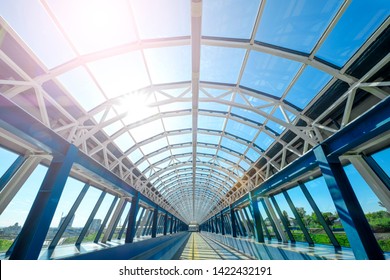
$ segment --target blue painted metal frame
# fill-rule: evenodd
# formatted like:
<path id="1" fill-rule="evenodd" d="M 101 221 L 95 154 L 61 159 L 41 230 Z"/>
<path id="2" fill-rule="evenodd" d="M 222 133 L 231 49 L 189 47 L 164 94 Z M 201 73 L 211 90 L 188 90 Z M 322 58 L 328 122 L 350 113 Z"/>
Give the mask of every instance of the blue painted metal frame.
<path id="1" fill-rule="evenodd" d="M 110 206 L 109 210 L 108 210 L 104 219 L 94 240 L 94 243 L 98 243 L 101 236 L 111 215 L 117 202 L 119 198 L 120 197 L 115 196 Z"/>
<path id="2" fill-rule="evenodd" d="M 319 222 L 322 226 L 327 234 L 330 240 L 335 248 L 341 248 L 341 247 L 334 234 L 326 222 L 321 212 L 307 188 L 304 183 L 300 182 L 298 182 L 301 189 L 313 210 L 316 215 Z"/>
<path id="3" fill-rule="evenodd" d="M 81 244 L 84 238 L 87 233 L 92 222 L 104 199 L 107 193 L 103 191 L 99 197 L 89 217 L 80 234 L 75 244 L 78 246 Z"/>
<path id="4" fill-rule="evenodd" d="M 273 220 L 268 208 L 264 200 L 264 199 L 261 198 L 260 201 L 261 202 L 267 216 L 271 224 L 271 228 L 272 227 L 275 234 L 275 236 L 278 241 L 282 241 L 282 239 L 276 226 L 274 220 Z"/>
<path id="5" fill-rule="evenodd" d="M 270 198 L 272 202 L 273 203 L 276 210 L 282 223 L 289 238 L 291 243 L 295 243 L 296 242 L 294 237 L 292 234 L 288 225 L 288 222 L 282 212 L 274 196 L 270 196 Z"/>
<path id="6" fill-rule="evenodd" d="M 255 236 L 257 242 L 264 243 L 264 237 L 263 230 L 261 224 L 262 224 L 260 212 L 259 207 L 259 205 L 256 198 L 254 197 L 250 197 L 249 202 L 250 200 L 250 208 L 249 208 L 251 211 L 253 219 L 253 223 Z"/>
<path id="7" fill-rule="evenodd" d="M 367 156 L 363 155 L 362 157 L 363 159 L 370 167 L 380 179 L 384 184 L 387 188 L 389 192 L 390 190 L 390 179 L 388 175 L 385 172 L 379 165 L 371 156 Z"/>
<path id="8" fill-rule="evenodd" d="M 225 235 L 225 228 L 224 219 L 222 211 L 219 213 L 220 217 L 221 233 L 223 235 Z"/>
<path id="9" fill-rule="evenodd" d="M 335 205 L 341 221 L 350 243 L 356 259 L 384 259 L 384 255 L 377 242 L 358 200 L 346 175 L 343 167 L 340 161 L 335 158 L 330 161 L 327 156 L 326 148 L 321 145 L 314 148 L 314 152 L 317 158 L 321 170 Z"/>
<path id="10" fill-rule="evenodd" d="M 0 192 L 1 192 L 15 174 L 23 164 L 25 162 L 26 158 L 25 156 L 18 156 L 18 157 L 0 178 Z"/>
<path id="11" fill-rule="evenodd" d="M 37 259 L 44 242 L 61 195 L 78 151 L 76 147 L 72 145 L 70 145 L 64 156 L 55 155 L 50 165 L 37 195 L 16 242 L 14 249 L 10 256 L 10 259 L 28 259 L 33 260 Z"/>
<path id="12" fill-rule="evenodd" d="M 54 249 L 57 245 L 70 222 L 73 218 L 74 216 L 76 211 L 81 203 L 87 192 L 90 186 L 89 184 L 85 184 L 68 213 L 57 231 L 50 244 L 48 247 L 50 249 Z"/>
<path id="13" fill-rule="evenodd" d="M 144 226 L 144 228 L 141 235 L 142 236 L 148 235 L 147 233 L 149 232 L 149 228 L 151 219 L 153 215 L 153 212 L 151 211 L 149 211 L 148 216 L 146 222 Z"/>
<path id="14" fill-rule="evenodd" d="M 123 234 L 126 228 L 126 232 L 127 230 L 127 226 L 130 215 L 131 205 L 130 208 L 122 224 L 120 231 L 119 231 L 117 239 L 120 240 L 122 239 Z"/>
<path id="15" fill-rule="evenodd" d="M 307 242 L 310 246 L 314 246 L 314 242 L 311 237 L 306 227 L 303 222 L 302 218 L 299 214 L 292 200 L 287 191 L 284 191 L 282 192 L 290 208 L 294 215 L 295 219 L 297 222 L 302 231 Z"/>
<path id="16" fill-rule="evenodd" d="M 230 207 L 230 211 L 231 227 L 231 231 L 232 237 L 237 237 L 236 220 L 235 221 L 234 208 L 232 207 Z"/>
<path id="17" fill-rule="evenodd" d="M 128 202 L 126 199 L 122 206 L 117 217 L 116 218 L 113 224 L 113 226 L 111 232 L 108 233 L 108 236 L 107 241 L 111 241 L 116 230 L 120 219 L 123 213 Z"/>
<path id="18" fill-rule="evenodd" d="M 164 222 L 163 235 L 167 235 L 168 221 L 168 215 L 169 214 L 165 213 L 164 218 Z"/>
<path id="19" fill-rule="evenodd" d="M 129 212 L 129 216 L 127 222 L 127 227 L 125 239 L 125 243 L 132 243 L 134 239 L 135 233 L 137 228 L 136 225 L 136 219 L 139 209 L 139 192 L 137 191 L 135 195 L 132 197 L 131 206 Z"/>
<path id="20" fill-rule="evenodd" d="M 156 237 L 157 233 L 157 229 L 158 213 L 158 207 L 156 207 L 153 212 L 153 219 L 152 228 L 151 237 L 154 238 Z"/>
<path id="21" fill-rule="evenodd" d="M 247 210 L 249 211 L 248 207 L 244 207 L 242 210 L 245 216 L 247 225 L 249 229 L 251 232 L 251 234 L 252 232 L 254 237 L 255 233 L 254 235 L 255 232 L 254 227 L 252 223 L 249 221 L 251 220 L 248 214 Z"/>

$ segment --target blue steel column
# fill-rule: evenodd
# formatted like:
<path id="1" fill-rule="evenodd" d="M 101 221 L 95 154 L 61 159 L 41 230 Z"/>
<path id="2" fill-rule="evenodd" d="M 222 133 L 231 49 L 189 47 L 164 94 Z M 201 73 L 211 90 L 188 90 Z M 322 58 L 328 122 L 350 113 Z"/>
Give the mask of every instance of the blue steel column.
<path id="1" fill-rule="evenodd" d="M 235 219 L 237 227 L 237 228 L 239 231 L 240 236 L 244 237 L 245 235 L 244 229 L 243 229 L 242 225 L 241 220 L 238 214 L 238 211 L 234 211 Z"/>
<path id="2" fill-rule="evenodd" d="M 214 222 L 216 230 L 216 234 L 219 234 L 218 221 L 217 216 L 214 216 L 213 220 L 214 218 Z"/>
<path id="3" fill-rule="evenodd" d="M 10 256 L 10 259 L 29 259 L 33 260 L 38 258 L 39 254 L 44 242 L 64 187 L 76 156 L 77 156 L 78 150 L 74 145 L 70 145 L 65 155 L 63 156 L 55 155 L 51 163 L 37 195 L 18 238 L 13 251 Z"/>
<path id="4" fill-rule="evenodd" d="M 54 249 L 57 245 L 70 222 L 74 216 L 76 211 L 81 203 L 90 186 L 88 185 L 90 184 L 85 184 L 74 203 L 68 213 L 61 225 L 59 227 L 48 248 L 50 249 Z"/>
<path id="5" fill-rule="evenodd" d="M 327 154 L 324 147 L 320 145 L 314 148 L 314 153 L 331 195 L 353 251 L 356 259 L 384 259 L 384 256 L 378 244 L 357 198 L 341 164 L 338 158 L 328 159 Z"/>
<path id="6" fill-rule="evenodd" d="M 171 216 L 170 219 L 170 230 L 169 231 L 172 236 L 173 230 L 173 216 Z"/>
<path id="7" fill-rule="evenodd" d="M 298 212 L 289 195 L 286 191 L 284 191 L 282 192 L 290 208 L 294 215 L 296 220 L 302 231 L 308 244 L 312 246 L 314 245 L 314 243 L 305 225 L 304 224 L 302 219 Z"/>
<path id="8" fill-rule="evenodd" d="M 111 214 L 114 209 L 115 206 L 117 201 L 119 198 L 116 196 L 113 200 L 107 213 L 104 219 L 94 240 L 94 243 L 98 243 L 101 236 L 103 232 Z"/>
<path id="9" fill-rule="evenodd" d="M 250 203 L 250 209 L 252 214 L 253 220 L 253 224 L 255 231 L 256 242 L 264 243 L 264 235 L 263 230 L 261 226 L 261 218 L 260 214 L 259 205 L 256 198 L 252 196 L 249 197 Z"/>
<path id="10" fill-rule="evenodd" d="M 91 213 L 88 219 L 79 236 L 75 244 L 77 246 L 81 244 L 84 238 L 87 233 L 90 226 L 96 214 L 102 203 L 104 198 L 107 193 L 104 191 L 102 191 L 102 192 Z"/>
<path id="11" fill-rule="evenodd" d="M 245 216 L 247 223 L 248 226 L 251 232 L 253 233 L 252 236 L 254 236 L 254 232 L 255 232 L 253 224 L 250 222 L 251 220 L 249 216 L 247 211 L 249 211 L 248 208 L 249 207 L 245 207 L 244 209 L 243 207 L 243 212 Z"/>
<path id="12" fill-rule="evenodd" d="M 157 233 L 157 229 L 158 213 L 158 207 L 157 207 L 154 209 L 153 216 L 152 230 L 151 237 L 154 238 L 155 238 Z"/>
<path id="13" fill-rule="evenodd" d="M 300 182 L 299 181 L 299 185 L 302 191 L 312 208 L 317 217 L 318 220 L 323 227 L 334 247 L 339 248 L 341 247 L 334 234 L 326 222 L 322 214 L 314 200 L 304 184 Z"/>
<path id="14" fill-rule="evenodd" d="M 285 216 L 283 214 L 274 196 L 271 196 L 270 198 L 273 203 L 276 210 L 282 223 L 289 238 L 291 243 L 295 243 L 296 242 L 294 237 L 292 234 L 288 225 L 288 223 Z"/>
<path id="15" fill-rule="evenodd" d="M 124 200 L 123 204 L 119 211 L 117 216 L 112 225 L 111 231 L 108 234 L 107 241 L 111 241 L 114 234 L 116 230 L 120 219 L 126 207 L 127 202 L 128 201 Z M 109 231 L 109 227 L 110 227 L 109 225 L 108 229 Z M 104 243 L 104 239 L 103 237 L 103 241 Z M 114 215 L 115 217 L 115 212 Z"/>
<path id="16" fill-rule="evenodd" d="M 143 217 L 145 212 L 145 208 L 141 207 L 142 209 L 135 227 L 133 238 L 136 237 L 137 231 L 139 231 Z"/>
<path id="17" fill-rule="evenodd" d="M 278 241 L 282 241 L 282 239 L 278 231 L 274 221 L 272 218 L 267 206 L 264 200 L 265 199 L 260 199 L 261 202 L 268 218 L 270 222 L 276 237 Z"/>
<path id="18" fill-rule="evenodd" d="M 146 234 L 148 231 L 149 226 L 152 215 L 153 217 L 153 212 L 151 211 L 149 211 L 148 216 L 146 222 L 144 226 L 144 228 L 141 235 L 143 236 L 146 235 Z"/>
<path id="19" fill-rule="evenodd" d="M 164 224 L 163 235 L 167 235 L 168 223 L 168 213 L 166 213 L 164 217 Z"/>
<path id="20" fill-rule="evenodd" d="M 384 184 L 387 188 L 388 191 L 390 191 L 390 179 L 389 177 L 374 159 L 370 156 L 365 156 L 363 155 L 362 157 L 363 159 L 367 164 L 374 172 Z"/>
<path id="21" fill-rule="evenodd" d="M 12 164 L 2 176 L 1 175 L 0 182 L 0 193 L 3 189 L 23 164 L 25 162 L 26 158 L 25 156 L 19 156 Z"/>
<path id="22" fill-rule="evenodd" d="M 130 210 L 131 210 L 130 208 L 122 224 L 120 231 L 119 231 L 117 239 L 119 240 L 121 239 L 123 234 L 126 228 L 126 232 L 127 230 L 127 226 L 130 215 Z M 131 208 L 131 205 L 130 206 Z"/>
<path id="23" fill-rule="evenodd" d="M 135 235 L 136 229 L 136 219 L 139 209 L 139 192 L 137 191 L 135 195 L 132 198 L 128 221 L 125 239 L 125 243 L 132 243 Z"/>
<path id="24" fill-rule="evenodd" d="M 221 234 L 224 235 L 225 235 L 225 227 L 223 215 L 222 210 L 220 213 L 221 228 Z"/>
<path id="25" fill-rule="evenodd" d="M 236 221 L 234 213 L 234 207 L 233 209 L 230 205 L 229 209 L 230 207 L 230 211 L 231 227 L 232 237 L 237 237 Z"/>

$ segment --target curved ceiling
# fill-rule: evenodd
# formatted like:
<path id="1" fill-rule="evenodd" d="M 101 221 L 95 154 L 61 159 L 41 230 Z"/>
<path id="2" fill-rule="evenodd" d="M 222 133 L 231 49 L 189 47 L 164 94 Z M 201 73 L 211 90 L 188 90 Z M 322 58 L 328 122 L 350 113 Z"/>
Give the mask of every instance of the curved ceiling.
<path id="1" fill-rule="evenodd" d="M 102 160 L 102 164 L 152 198 L 177 211 L 187 221 L 203 221 L 211 211 L 227 205 L 304 153 L 340 128 L 325 118 L 327 109 L 315 105 L 325 97 L 334 95 L 333 89 L 340 84 L 353 85 L 360 79 L 346 72 L 366 49 L 389 25 L 389 7 L 387 1 L 371 1 L 367 7 L 364 0 L 348 1 L 289 1 L 165 0 L 119 0 L 79 1 L 44 0 L 18 1 L 12 0 L 0 2 L 1 24 L 32 58 L 38 67 L 34 70 L 16 70 L 15 80 L 25 80 L 27 84 L 12 83 L 1 91 L 13 98 L 23 91 L 22 87 L 30 86 L 41 93 L 45 102 L 60 112 L 62 118 L 55 122 L 48 112 L 38 113 L 38 117 L 51 128 L 91 156 Z M 308 112 L 321 109 L 316 118 Z M 380 89 L 376 88 L 374 95 L 380 98 Z M 344 92 L 332 100 L 341 99 Z"/>

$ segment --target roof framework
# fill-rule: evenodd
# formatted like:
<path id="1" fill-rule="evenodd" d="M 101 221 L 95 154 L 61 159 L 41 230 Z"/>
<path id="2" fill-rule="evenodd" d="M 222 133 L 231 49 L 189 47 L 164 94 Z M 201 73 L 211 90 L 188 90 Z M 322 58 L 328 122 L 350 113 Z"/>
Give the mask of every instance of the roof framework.
<path id="1" fill-rule="evenodd" d="M 377 24 L 369 27 L 366 37 L 343 63 L 338 64 L 331 58 L 325 59 L 323 48 L 354 8 L 352 1 L 337 1 L 323 19 L 308 52 L 302 51 L 299 42 L 295 41 L 296 48 L 284 45 L 293 37 L 299 35 L 297 31 L 282 30 L 280 45 L 260 38 L 262 28 L 266 28 L 271 6 L 270 1 L 258 1 L 256 13 L 252 13 L 253 21 L 243 37 L 222 36 L 205 18 L 210 10 L 224 7 L 213 6 L 209 1 L 189 1 L 186 5 L 189 27 L 187 32 L 177 32 L 178 36 L 147 37 L 137 15 L 139 8 L 138 1 L 124 1 L 135 36 L 132 42 L 114 44 L 97 51 L 83 51 L 79 44 L 55 1 L 43 0 L 36 2 L 56 29 L 73 54 L 68 60 L 49 66 L 30 44 L 12 17 L 12 12 L 2 14 L 0 20 L 0 59 L 3 72 L 0 81 L 0 92 L 18 104 L 51 129 L 164 208 L 175 213 L 187 221 L 202 221 L 235 201 L 312 148 L 344 127 L 361 113 L 389 95 L 389 82 L 376 77 L 389 62 L 390 54 L 385 55 L 361 75 L 354 75 L 350 69 L 363 55 L 389 28 L 389 7 L 373 7 L 381 12 Z M 292 11 L 287 20 L 287 25 L 293 25 L 293 14 L 305 21 L 305 8 L 291 6 Z M 16 59 L 10 48 L 17 45 L 23 50 L 23 57 L 30 65 Z M 123 69 L 116 70 L 109 68 L 113 63 L 123 59 Z M 155 63 L 156 56 L 164 62 L 172 58 L 172 66 Z M 326 7 L 320 7 L 310 16 L 322 16 Z M 114 72 L 111 83 L 106 82 L 110 70 Z M 140 111 L 137 107 L 140 100 L 145 104 Z M 164 78 L 165 71 L 170 73 L 172 77 Z M 130 77 L 141 71 L 143 76 Z M 345 45 L 333 46 L 342 49 Z M 123 81 L 127 76 L 131 82 Z M 31 71 L 35 67 L 40 70 Z"/>

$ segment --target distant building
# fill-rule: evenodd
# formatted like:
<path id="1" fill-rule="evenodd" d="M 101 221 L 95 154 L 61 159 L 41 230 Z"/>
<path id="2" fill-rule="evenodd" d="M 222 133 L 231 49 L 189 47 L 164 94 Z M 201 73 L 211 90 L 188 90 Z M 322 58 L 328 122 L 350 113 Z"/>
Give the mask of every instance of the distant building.
<path id="1" fill-rule="evenodd" d="M 89 232 L 97 232 L 99 229 L 101 225 L 102 221 L 101 219 L 93 219 L 89 229 Z"/>
<path id="2" fill-rule="evenodd" d="M 68 227 L 72 227 L 73 222 L 75 217 L 75 215 L 73 215 L 69 223 Z M 61 217 L 61 219 L 59 223 L 59 226 L 57 227 L 60 227 L 66 218 L 68 216 L 63 216 L 65 217 Z"/>

